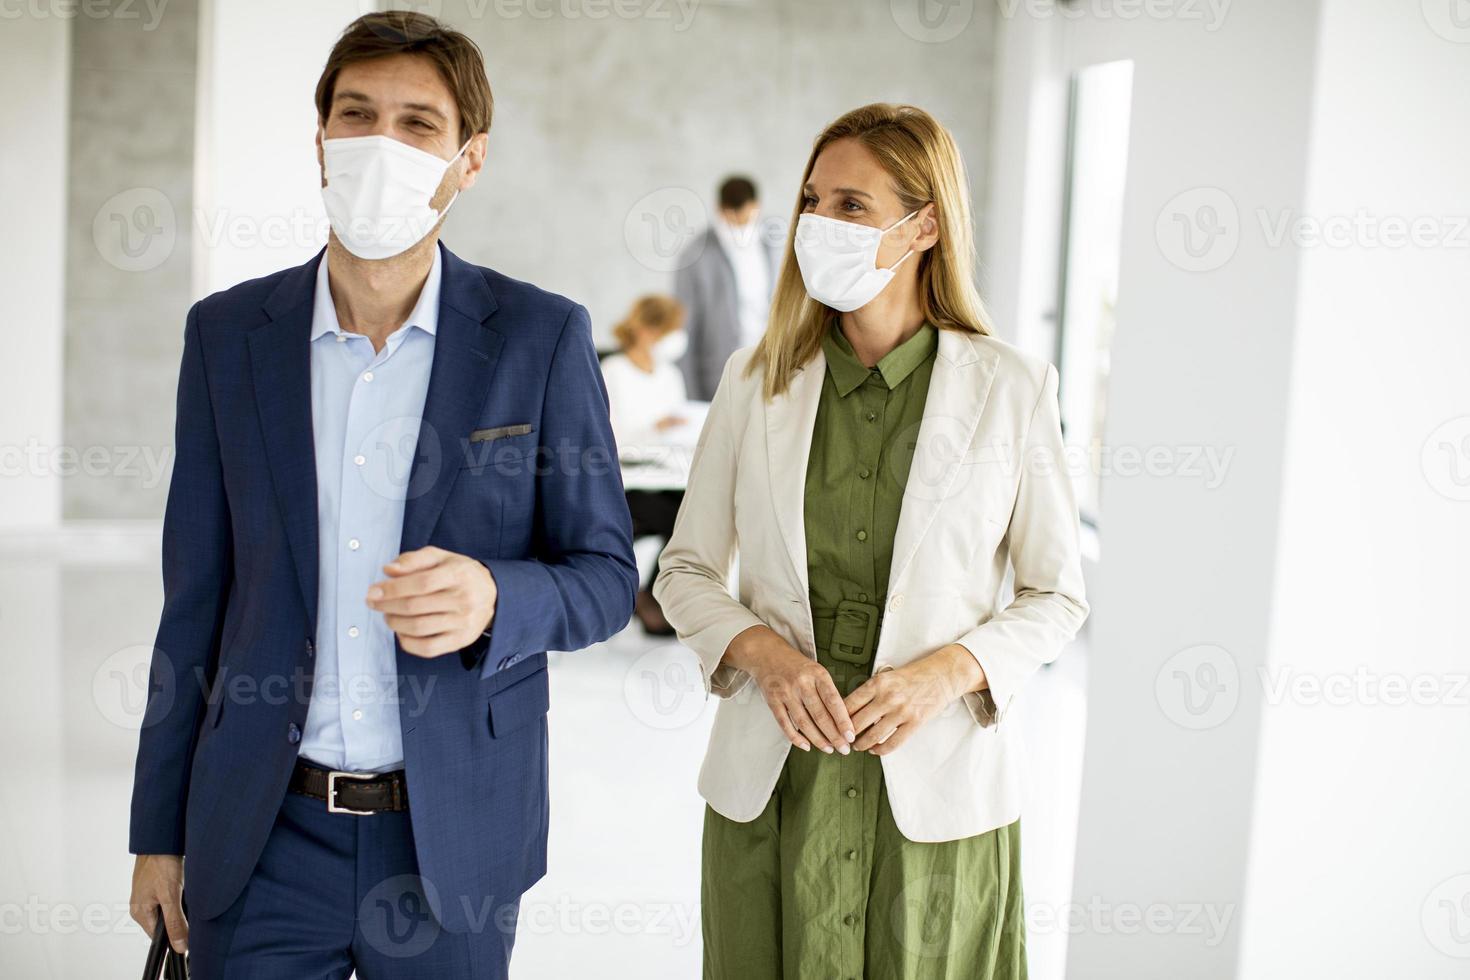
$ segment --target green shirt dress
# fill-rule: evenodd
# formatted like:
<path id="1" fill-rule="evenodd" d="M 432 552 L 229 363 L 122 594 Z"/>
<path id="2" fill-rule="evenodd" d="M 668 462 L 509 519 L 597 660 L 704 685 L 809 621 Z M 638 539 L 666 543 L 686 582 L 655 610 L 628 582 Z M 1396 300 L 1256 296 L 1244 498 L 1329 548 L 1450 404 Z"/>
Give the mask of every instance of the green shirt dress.
<path id="1" fill-rule="evenodd" d="M 865 752 L 843 755 L 792 750 L 765 810 L 751 823 L 734 822 L 706 807 L 702 853 L 702 921 L 706 980 L 1025 980 L 1026 968 L 1018 822 L 975 837 L 944 843 L 909 842 L 897 829 L 888 804 L 880 759 Z M 817 657 L 844 696 L 869 677 L 880 631 L 895 533 L 937 349 L 937 330 L 928 324 L 869 369 L 861 363 L 835 323 L 823 341 L 827 367 L 815 421 L 804 496 L 810 595 Z"/>

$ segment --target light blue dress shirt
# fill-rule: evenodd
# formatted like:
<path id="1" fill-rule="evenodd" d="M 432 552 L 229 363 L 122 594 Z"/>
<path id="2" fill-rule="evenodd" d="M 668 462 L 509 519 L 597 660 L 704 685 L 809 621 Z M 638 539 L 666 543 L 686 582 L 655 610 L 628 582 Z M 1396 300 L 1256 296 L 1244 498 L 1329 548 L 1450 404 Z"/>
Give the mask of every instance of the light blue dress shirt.
<path id="1" fill-rule="evenodd" d="M 405 504 L 434 354 L 443 262 L 438 249 L 417 303 L 404 325 L 389 335 L 381 351 L 375 352 L 368 337 L 342 329 L 331 297 L 326 255 L 318 266 L 310 340 L 310 370 L 318 501 L 319 598 L 314 684 L 299 754 L 327 768 L 349 771 L 384 771 L 401 767 L 403 758 L 394 634 L 381 615 L 365 604 L 369 586 L 387 577 L 381 567 L 399 555 Z"/>

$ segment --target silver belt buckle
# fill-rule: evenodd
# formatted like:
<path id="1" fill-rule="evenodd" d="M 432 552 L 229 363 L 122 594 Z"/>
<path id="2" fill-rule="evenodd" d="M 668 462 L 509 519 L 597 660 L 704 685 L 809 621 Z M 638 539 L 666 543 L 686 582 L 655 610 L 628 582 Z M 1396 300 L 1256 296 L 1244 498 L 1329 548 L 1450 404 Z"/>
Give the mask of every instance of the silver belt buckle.
<path id="1" fill-rule="evenodd" d="M 330 813 L 339 813 L 357 815 L 374 815 L 377 811 L 357 810 L 338 805 L 336 801 L 336 782 L 338 778 L 365 780 L 373 779 L 378 773 L 358 773 L 339 771 L 329 771 L 327 789 L 327 808 Z"/>

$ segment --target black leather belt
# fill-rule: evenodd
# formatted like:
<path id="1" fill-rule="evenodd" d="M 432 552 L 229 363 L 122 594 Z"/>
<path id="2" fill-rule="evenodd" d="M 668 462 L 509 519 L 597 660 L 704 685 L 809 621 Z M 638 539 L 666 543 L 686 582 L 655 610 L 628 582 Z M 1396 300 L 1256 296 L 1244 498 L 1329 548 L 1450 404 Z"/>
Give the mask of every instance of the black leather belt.
<path id="1" fill-rule="evenodd" d="M 381 812 L 399 812 L 408 810 L 407 786 L 403 769 L 382 773 L 357 773 L 328 770 L 298 758 L 289 783 L 290 791 L 325 802 L 329 812 L 368 815 Z"/>

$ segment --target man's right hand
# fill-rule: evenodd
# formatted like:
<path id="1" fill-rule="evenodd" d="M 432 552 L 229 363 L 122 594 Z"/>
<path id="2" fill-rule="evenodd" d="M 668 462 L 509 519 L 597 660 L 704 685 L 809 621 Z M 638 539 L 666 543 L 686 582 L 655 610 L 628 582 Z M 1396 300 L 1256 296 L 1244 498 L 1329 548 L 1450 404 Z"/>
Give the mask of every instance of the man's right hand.
<path id="1" fill-rule="evenodd" d="M 760 689 L 775 719 L 788 739 L 799 748 L 808 752 L 813 744 L 826 753 L 848 754 L 855 735 L 846 707 L 828 671 L 817 662 L 803 655 L 767 626 L 754 626 L 737 635 L 726 651 L 723 662 L 750 674 Z"/>
<path id="2" fill-rule="evenodd" d="M 137 855 L 133 874 L 130 907 L 131 917 L 141 926 L 149 937 L 153 936 L 159 911 L 163 913 L 166 931 L 173 949 L 181 954 L 187 950 L 188 928 L 182 909 L 183 859 L 177 855 Z"/>

